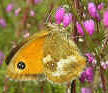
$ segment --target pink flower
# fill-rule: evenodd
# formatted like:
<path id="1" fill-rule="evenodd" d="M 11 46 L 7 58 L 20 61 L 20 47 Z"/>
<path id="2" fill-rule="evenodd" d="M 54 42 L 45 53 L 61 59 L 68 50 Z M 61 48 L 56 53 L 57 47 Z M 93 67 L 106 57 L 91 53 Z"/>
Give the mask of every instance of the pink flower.
<path id="1" fill-rule="evenodd" d="M 88 20 L 84 22 L 84 26 L 86 30 L 89 34 L 90 35 L 92 36 L 95 31 L 95 24 L 93 20 L 91 19 L 92 20 Z"/>
<path id="2" fill-rule="evenodd" d="M 101 64 L 102 68 L 106 70 L 107 68 L 107 66 L 105 62 L 101 62 Z"/>
<path id="3" fill-rule="evenodd" d="M 92 82 L 94 78 L 94 74 L 93 69 L 92 67 L 88 67 L 85 72 L 86 72 L 86 79 L 89 81 L 87 82 Z"/>
<path id="4" fill-rule="evenodd" d="M 100 21 L 101 19 L 100 14 L 98 13 L 96 13 L 96 17 L 97 21 Z"/>
<path id="5" fill-rule="evenodd" d="M 103 23 L 105 27 L 108 27 L 108 11 L 107 9 L 104 13 L 103 19 Z"/>
<path id="6" fill-rule="evenodd" d="M 19 8 L 15 10 L 15 16 L 18 16 L 21 11 L 21 8 Z"/>
<path id="7" fill-rule="evenodd" d="M 88 3 L 88 9 L 89 13 L 92 17 L 96 17 L 97 9 L 96 11 L 96 6 L 93 2 L 89 2 L 91 3 Z"/>
<path id="8" fill-rule="evenodd" d="M 85 28 L 89 35 L 93 35 L 93 34 L 95 30 L 95 24 L 93 20 L 88 20 L 83 23 L 83 24 Z M 84 34 L 83 30 L 81 26 L 81 24 L 77 23 L 76 25 L 78 33 L 83 36 Z"/>
<path id="9" fill-rule="evenodd" d="M 81 82 L 84 83 L 86 79 L 86 72 L 84 72 L 86 71 L 82 72 L 80 79 Z"/>
<path id="10" fill-rule="evenodd" d="M 96 6 L 93 2 L 89 2 L 91 3 L 88 3 L 88 9 L 89 13 L 92 17 L 98 19 L 96 20 L 100 21 L 100 14 L 98 12 L 96 8 Z"/>
<path id="11" fill-rule="evenodd" d="M 0 18 L 0 24 L 2 27 L 6 27 L 6 25 L 7 25 L 5 20 L 2 18 Z"/>
<path id="12" fill-rule="evenodd" d="M 82 72 L 80 79 L 80 80 L 83 84 L 87 79 L 88 82 L 92 82 L 94 78 L 94 74 L 93 69 L 92 67 L 88 67 L 84 72 Z"/>
<path id="13" fill-rule="evenodd" d="M 98 8 L 99 11 L 103 9 L 104 7 L 104 3 L 100 3 L 97 8 Z"/>
<path id="14" fill-rule="evenodd" d="M 63 21 L 63 18 L 65 13 L 65 9 L 60 7 L 61 8 L 58 8 L 55 15 L 56 23 L 59 24 Z"/>
<path id="15" fill-rule="evenodd" d="M 29 32 L 24 34 L 24 38 L 26 38 L 30 36 L 30 33 Z"/>
<path id="16" fill-rule="evenodd" d="M 12 11 L 13 7 L 13 4 L 8 4 L 8 6 L 6 8 L 6 12 L 8 12 L 8 13 Z"/>
<path id="17" fill-rule="evenodd" d="M 104 70 L 107 70 L 108 68 L 108 61 L 104 62 L 101 62 L 101 65 Z"/>
<path id="18" fill-rule="evenodd" d="M 72 21 L 72 14 L 70 13 L 66 13 L 63 18 L 63 23 L 64 27 L 67 27 Z"/>
<path id="19" fill-rule="evenodd" d="M 24 32 L 24 33 L 23 37 L 26 38 L 28 38 L 30 35 L 29 31 L 27 30 L 22 31 Z"/>
<path id="20" fill-rule="evenodd" d="M 87 59 L 89 63 L 90 63 L 94 62 L 95 58 L 94 57 L 91 53 L 86 53 L 85 56 L 87 56 Z"/>
<path id="21" fill-rule="evenodd" d="M 77 22 L 76 25 L 78 33 L 82 36 L 84 36 L 84 34 L 83 30 L 81 26 L 82 25 Z"/>
<path id="22" fill-rule="evenodd" d="M 41 0 L 34 0 L 34 3 L 37 4 L 43 1 Z"/>
<path id="23" fill-rule="evenodd" d="M 89 88 L 82 88 L 81 91 L 81 93 L 92 93 L 91 89 Z"/>
<path id="24" fill-rule="evenodd" d="M 32 9 L 30 12 L 30 16 L 35 16 L 35 13 Z"/>

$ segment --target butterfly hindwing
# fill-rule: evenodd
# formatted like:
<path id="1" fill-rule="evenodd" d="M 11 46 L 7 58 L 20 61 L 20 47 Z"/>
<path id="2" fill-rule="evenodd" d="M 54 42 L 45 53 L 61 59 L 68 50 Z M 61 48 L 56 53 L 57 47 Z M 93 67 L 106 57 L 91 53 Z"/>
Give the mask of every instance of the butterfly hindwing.
<path id="1" fill-rule="evenodd" d="M 50 80 L 57 83 L 61 83 L 69 81 L 75 79 L 77 77 L 78 77 L 85 67 L 86 63 L 86 59 L 82 56 L 78 48 L 74 42 L 75 41 L 71 40 L 68 36 L 67 38 L 67 33 L 60 32 L 59 29 L 58 31 L 54 31 L 47 36 L 45 41 L 44 48 L 44 56 L 43 60 L 45 73 L 48 79 L 49 80 Z"/>

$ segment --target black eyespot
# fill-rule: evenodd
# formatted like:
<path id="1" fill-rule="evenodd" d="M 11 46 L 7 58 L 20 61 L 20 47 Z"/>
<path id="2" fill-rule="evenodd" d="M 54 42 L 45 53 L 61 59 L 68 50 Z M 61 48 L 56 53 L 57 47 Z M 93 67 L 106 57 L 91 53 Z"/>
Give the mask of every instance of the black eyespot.
<path id="1" fill-rule="evenodd" d="M 17 65 L 18 70 L 19 69 L 22 69 L 23 70 L 26 66 L 24 62 L 20 61 Z"/>

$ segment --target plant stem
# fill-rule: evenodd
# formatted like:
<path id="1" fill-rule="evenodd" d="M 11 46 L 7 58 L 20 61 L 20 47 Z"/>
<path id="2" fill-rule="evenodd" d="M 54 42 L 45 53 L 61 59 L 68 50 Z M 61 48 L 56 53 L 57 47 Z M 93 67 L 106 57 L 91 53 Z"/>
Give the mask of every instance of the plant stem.
<path id="1" fill-rule="evenodd" d="M 50 21 L 51 22 L 52 21 L 51 18 L 51 14 L 54 7 L 54 3 L 52 2 L 50 5 L 49 11 L 47 12 L 45 18 L 43 18 L 44 20 L 43 19 L 44 23 L 46 23 Z"/>
<path id="2" fill-rule="evenodd" d="M 4 83 L 4 88 L 3 93 L 7 93 L 8 91 L 9 86 L 7 85 L 8 79 L 9 78 L 5 78 Z"/>
<path id="3" fill-rule="evenodd" d="M 106 82 L 104 74 L 104 71 L 101 65 L 100 61 L 103 57 L 103 52 L 107 45 L 108 40 L 106 38 L 105 41 L 103 45 L 103 46 L 99 52 L 97 56 L 99 55 L 99 60 L 100 72 L 101 79 L 104 93 L 106 93 Z M 97 32 L 99 32 L 99 22 L 98 21 L 96 22 L 97 26 Z"/>
<path id="4" fill-rule="evenodd" d="M 76 80 L 74 80 L 71 84 L 71 93 L 76 93 Z M 73 2 L 75 6 L 74 5 L 74 9 L 75 7 L 78 12 L 80 5 L 80 1 L 78 0 L 74 0 Z M 74 16 L 74 31 L 73 35 L 75 36 L 79 36 L 78 35 L 76 24 L 76 18 Z M 78 37 L 73 39 L 75 40 L 74 41 L 77 43 L 78 41 Z M 72 8 L 72 5 L 71 6 Z"/>
<path id="5" fill-rule="evenodd" d="M 41 93 L 43 93 L 43 85 L 41 88 Z"/>
<path id="6" fill-rule="evenodd" d="M 26 6 L 22 19 L 20 25 L 17 29 L 18 29 L 16 32 L 16 36 L 19 37 L 21 33 L 22 29 L 25 29 L 27 25 L 27 22 L 29 18 L 28 14 L 29 16 L 30 6 L 33 5 L 34 1 L 33 3 L 33 0 L 29 0 L 25 3 L 27 3 Z"/>
<path id="7" fill-rule="evenodd" d="M 45 81 L 42 81 L 41 84 L 41 93 L 44 93 L 44 87 Z"/>
<path id="8" fill-rule="evenodd" d="M 100 65 L 100 71 L 101 79 L 103 87 L 103 89 L 104 93 L 106 93 L 106 81 L 104 75 L 104 71 L 102 67 Z"/>
<path id="9" fill-rule="evenodd" d="M 74 80 L 73 82 L 72 80 L 71 87 L 71 93 L 76 93 L 76 80 Z"/>

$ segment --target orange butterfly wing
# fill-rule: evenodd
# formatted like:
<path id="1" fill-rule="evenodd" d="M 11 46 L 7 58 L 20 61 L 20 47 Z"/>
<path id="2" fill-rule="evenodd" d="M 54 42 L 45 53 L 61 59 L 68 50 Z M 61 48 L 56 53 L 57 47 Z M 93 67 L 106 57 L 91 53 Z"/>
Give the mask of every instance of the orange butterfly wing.
<path id="1" fill-rule="evenodd" d="M 14 79 L 25 79 L 27 77 L 28 79 L 32 79 L 30 78 L 29 77 L 31 76 L 35 78 L 36 78 L 36 75 L 44 73 L 43 72 L 43 65 L 42 61 L 43 55 L 43 46 L 45 39 L 45 38 L 48 34 L 48 32 L 44 31 L 40 33 L 34 35 L 27 40 L 29 41 L 25 43 L 16 53 L 13 57 L 10 63 L 9 64 L 8 69 L 8 73 L 9 77 L 13 78 Z M 23 69 L 18 69 L 17 65 L 18 65 L 19 62 L 24 62 L 25 66 L 25 68 Z"/>

